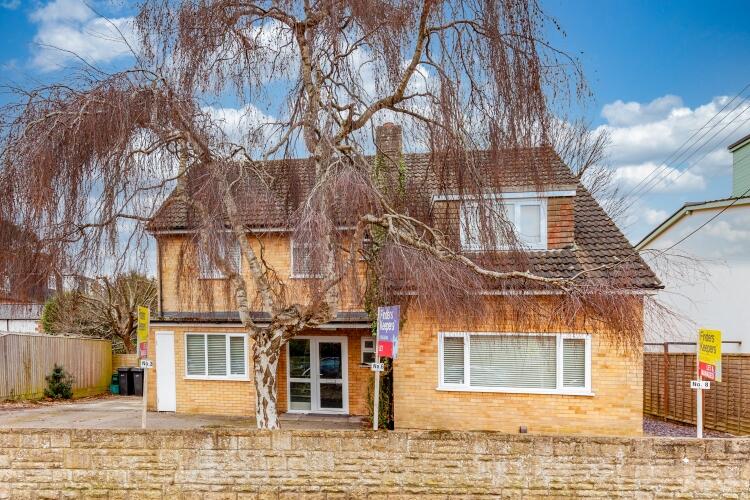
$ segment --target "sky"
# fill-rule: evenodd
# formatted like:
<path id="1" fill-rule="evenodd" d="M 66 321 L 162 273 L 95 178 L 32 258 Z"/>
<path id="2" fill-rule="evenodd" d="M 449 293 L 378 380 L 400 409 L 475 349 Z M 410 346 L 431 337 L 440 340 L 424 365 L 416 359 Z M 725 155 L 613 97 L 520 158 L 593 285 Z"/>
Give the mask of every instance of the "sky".
<path id="1" fill-rule="evenodd" d="M 750 86 L 741 97 L 735 97 L 750 81 L 750 31 L 746 1 L 662 1 L 542 0 L 542 8 L 557 20 L 566 34 L 550 33 L 550 42 L 580 59 L 592 96 L 578 112 L 589 119 L 593 128 L 606 129 L 612 139 L 607 161 L 622 194 L 629 194 L 628 211 L 619 221 L 624 232 L 634 243 L 686 202 L 728 197 L 731 189 L 731 156 L 726 148 L 734 140 L 750 133 Z M 50 81 L 77 60 L 73 53 L 89 62 L 104 66 L 128 64 L 129 52 L 118 33 L 129 35 L 133 4 L 114 0 L 0 0 L 0 84 Z M 233 110 L 223 110 L 227 116 L 232 116 Z"/>

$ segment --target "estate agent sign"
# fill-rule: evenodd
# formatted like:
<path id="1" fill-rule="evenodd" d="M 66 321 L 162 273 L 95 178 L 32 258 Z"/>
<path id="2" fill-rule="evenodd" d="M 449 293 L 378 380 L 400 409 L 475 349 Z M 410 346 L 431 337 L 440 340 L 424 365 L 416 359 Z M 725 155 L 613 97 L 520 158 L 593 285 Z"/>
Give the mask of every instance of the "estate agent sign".
<path id="1" fill-rule="evenodd" d="M 377 334 L 378 346 L 377 348 L 379 357 L 386 357 L 396 359 L 398 348 L 400 306 L 394 306 L 378 307 Z"/>
<path id="2" fill-rule="evenodd" d="M 698 363 L 699 375 L 701 379 L 710 381 L 721 382 L 721 332 L 717 330 L 699 329 L 699 336 Z"/>
<path id="3" fill-rule="evenodd" d="M 386 306 L 378 308 L 377 330 L 375 362 L 370 366 L 375 373 L 374 383 L 373 412 L 373 429 L 378 430 L 380 379 L 380 374 L 383 370 L 383 363 L 380 362 L 381 357 L 388 357 L 395 360 L 397 355 L 398 344 L 400 306 Z"/>
<path id="4" fill-rule="evenodd" d="M 139 358 L 143 359 L 148 357 L 148 335 L 150 315 L 149 308 L 140 306 L 138 308 L 137 341 Z"/>

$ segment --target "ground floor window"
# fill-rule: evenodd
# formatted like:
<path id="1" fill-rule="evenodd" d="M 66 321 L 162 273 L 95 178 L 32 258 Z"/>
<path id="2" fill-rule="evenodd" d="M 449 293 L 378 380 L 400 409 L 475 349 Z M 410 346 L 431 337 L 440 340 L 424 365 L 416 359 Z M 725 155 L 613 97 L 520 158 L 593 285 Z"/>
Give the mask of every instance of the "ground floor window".
<path id="1" fill-rule="evenodd" d="M 439 334 L 439 389 L 445 390 L 555 394 L 575 394 L 590 393 L 591 387 L 590 363 L 591 336 L 584 334 L 536 334 L 462 333 L 443 332 Z"/>
<path id="2" fill-rule="evenodd" d="M 363 336 L 361 339 L 361 364 L 371 364 L 375 362 L 375 337 L 369 336 Z"/>
<path id="3" fill-rule="evenodd" d="M 247 338 L 245 334 L 201 333 L 187 333 L 185 337 L 186 374 L 187 378 L 215 379 L 247 379 Z"/>

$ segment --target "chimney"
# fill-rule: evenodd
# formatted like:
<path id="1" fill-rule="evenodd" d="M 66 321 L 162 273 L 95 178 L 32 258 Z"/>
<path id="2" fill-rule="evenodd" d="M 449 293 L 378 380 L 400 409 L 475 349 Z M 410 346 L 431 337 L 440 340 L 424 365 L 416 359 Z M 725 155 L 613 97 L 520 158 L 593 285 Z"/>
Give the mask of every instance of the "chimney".
<path id="1" fill-rule="evenodd" d="M 373 175 L 377 183 L 388 192 L 391 188 L 397 186 L 400 180 L 400 174 L 402 159 L 402 126 L 388 122 L 380 126 L 376 127 L 375 134 L 376 157 Z"/>

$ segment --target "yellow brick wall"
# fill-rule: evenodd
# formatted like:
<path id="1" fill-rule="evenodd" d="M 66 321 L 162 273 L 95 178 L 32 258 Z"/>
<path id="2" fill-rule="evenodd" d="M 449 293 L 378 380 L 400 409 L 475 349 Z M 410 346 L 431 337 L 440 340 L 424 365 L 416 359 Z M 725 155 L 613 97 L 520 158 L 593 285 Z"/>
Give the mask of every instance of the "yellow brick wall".
<path id="1" fill-rule="evenodd" d="M 228 279 L 199 279 L 195 254 L 195 243 L 191 235 L 162 235 L 158 238 L 159 246 L 159 259 L 161 283 L 161 309 L 166 312 L 191 311 L 229 311 L 236 312 L 236 303 Z M 258 255 L 262 254 L 270 269 L 274 270 L 285 285 L 287 296 L 291 302 L 295 300 L 302 301 L 309 295 L 310 280 L 291 278 L 291 255 L 290 238 L 288 233 L 271 233 L 251 238 L 251 243 Z M 349 276 L 343 281 L 341 296 L 341 309 L 345 311 L 361 310 L 361 293 L 352 293 L 363 285 L 363 268 L 360 264 L 357 277 Z M 262 310 L 247 263 L 243 258 L 241 270 L 248 287 L 248 296 L 253 310 Z"/>
<path id="2" fill-rule="evenodd" d="M 169 331 L 174 333 L 176 388 L 176 411 L 180 413 L 214 414 L 240 416 L 254 416 L 255 395 L 254 386 L 252 382 L 252 363 L 248 363 L 249 368 L 248 381 L 210 380 L 201 380 L 187 379 L 185 375 L 185 333 L 241 333 L 239 328 L 191 326 L 170 326 L 160 327 L 155 325 L 151 327 L 149 342 L 149 351 L 152 360 L 156 360 L 155 341 L 155 332 L 160 331 Z M 154 369 L 150 370 L 148 384 L 149 389 L 148 398 L 148 408 L 156 411 L 156 378 L 159 370 L 158 363 L 154 362 Z"/>
<path id="3" fill-rule="evenodd" d="M 161 326 L 155 325 L 151 329 L 149 341 L 149 351 L 151 359 L 156 360 L 155 347 L 155 332 L 160 331 L 174 332 L 177 412 L 184 413 L 209 414 L 244 416 L 254 416 L 255 394 L 252 372 L 251 344 L 248 344 L 249 381 L 205 380 L 186 379 L 185 374 L 185 360 L 184 341 L 186 333 L 240 333 L 242 329 L 229 327 L 179 326 Z M 349 405 L 351 415 L 367 415 L 367 389 L 371 375 L 369 367 L 360 367 L 361 336 L 369 334 L 369 330 L 363 329 L 350 330 L 322 331 L 309 332 L 315 336 L 348 336 Z M 285 412 L 287 408 L 286 369 L 286 348 L 284 348 L 278 369 L 278 402 L 279 412 Z M 156 411 L 156 379 L 159 367 L 155 361 L 154 369 L 150 370 L 148 384 L 148 408 Z"/>
<path id="4" fill-rule="evenodd" d="M 613 345 L 601 334 L 592 334 L 592 358 L 591 379 L 593 396 L 549 395 L 438 391 L 438 331 L 466 331 L 466 325 L 439 323 L 417 312 L 410 312 L 399 339 L 399 356 L 394 365 L 395 421 L 398 429 L 488 430 L 518 433 L 520 426 L 527 426 L 529 433 L 551 433 L 637 436 L 642 434 L 642 352 L 627 354 L 617 346 Z M 515 331 L 511 329 L 475 328 L 471 331 Z"/>

